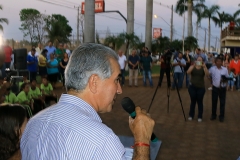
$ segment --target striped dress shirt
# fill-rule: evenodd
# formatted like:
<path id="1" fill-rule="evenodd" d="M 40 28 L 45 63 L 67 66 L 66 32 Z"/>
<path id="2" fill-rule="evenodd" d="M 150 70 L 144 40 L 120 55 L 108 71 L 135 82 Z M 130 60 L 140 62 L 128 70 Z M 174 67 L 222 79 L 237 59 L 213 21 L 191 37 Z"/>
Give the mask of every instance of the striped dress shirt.
<path id="1" fill-rule="evenodd" d="M 223 87 L 226 87 L 227 85 L 227 83 L 221 83 L 221 76 L 223 75 L 227 77 L 229 76 L 228 73 L 228 71 L 226 67 L 221 66 L 220 70 L 219 68 L 218 70 L 217 66 L 214 66 L 210 68 L 209 73 L 209 74 L 212 79 L 212 85 L 218 88 L 220 88 L 220 84 L 222 88 Z"/>
<path id="2" fill-rule="evenodd" d="M 44 110 L 32 118 L 29 121 L 21 139 L 21 151 L 23 160 L 118 160 L 125 159 L 124 154 L 125 150 L 118 137 L 114 134 L 112 130 L 102 123 L 101 119 L 95 110 L 88 104 L 80 98 L 67 94 L 63 94 L 57 104 Z"/>

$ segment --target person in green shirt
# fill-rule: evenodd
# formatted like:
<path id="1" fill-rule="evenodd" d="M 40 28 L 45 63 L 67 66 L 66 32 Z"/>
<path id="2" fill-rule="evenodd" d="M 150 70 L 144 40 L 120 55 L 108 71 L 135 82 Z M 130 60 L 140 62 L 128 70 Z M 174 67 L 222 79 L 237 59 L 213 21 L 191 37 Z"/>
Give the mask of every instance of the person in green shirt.
<path id="1" fill-rule="evenodd" d="M 31 86 L 29 92 L 29 93 L 34 101 L 34 114 L 38 113 L 40 111 L 45 108 L 44 105 L 45 107 L 43 96 L 42 98 L 42 94 L 40 90 L 37 86 L 36 80 L 33 79 L 31 82 Z"/>
<path id="2" fill-rule="evenodd" d="M 42 84 L 40 86 L 41 92 L 42 90 L 42 94 L 45 98 L 43 99 L 45 99 L 45 103 L 48 105 L 49 105 L 51 101 L 55 101 L 56 104 L 57 102 L 57 96 L 58 95 L 54 94 L 52 85 L 50 84 L 52 83 L 49 83 L 46 77 L 43 77 L 42 80 Z"/>
<path id="3" fill-rule="evenodd" d="M 14 104 L 18 103 L 18 100 L 15 94 L 12 92 L 10 86 L 8 89 L 7 87 L 5 94 L 5 98 L 4 103 L 7 103 Z"/>
<path id="4" fill-rule="evenodd" d="M 19 87 L 19 90 L 21 90 L 21 85 L 24 83 L 29 83 L 28 76 L 27 74 L 23 74 L 23 81 L 22 81 L 18 83 Z"/>
<path id="5" fill-rule="evenodd" d="M 56 57 L 58 61 L 59 64 L 64 57 L 63 56 L 66 51 L 63 47 L 63 45 L 64 44 L 60 43 L 56 51 Z"/>
<path id="6" fill-rule="evenodd" d="M 28 110 L 29 116 L 30 117 L 32 116 L 32 112 L 34 109 L 33 99 L 32 98 L 30 94 L 29 93 L 30 87 L 28 83 L 23 83 L 21 86 L 21 91 L 17 96 L 19 104 L 23 105 Z"/>

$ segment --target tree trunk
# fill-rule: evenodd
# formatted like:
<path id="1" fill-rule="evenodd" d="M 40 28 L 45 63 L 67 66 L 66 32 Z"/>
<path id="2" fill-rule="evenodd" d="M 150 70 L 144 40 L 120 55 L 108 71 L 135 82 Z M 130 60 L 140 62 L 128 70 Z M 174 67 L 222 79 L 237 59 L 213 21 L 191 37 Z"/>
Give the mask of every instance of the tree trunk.
<path id="1" fill-rule="evenodd" d="M 192 0 L 188 0 L 188 36 L 192 36 L 192 29 L 193 31 L 192 22 L 192 15 L 193 5 Z"/>
<path id="2" fill-rule="evenodd" d="M 85 0 L 85 9 L 84 26 L 84 42 L 87 43 L 94 43 L 95 41 L 95 0 Z"/>
<path id="3" fill-rule="evenodd" d="M 222 37 L 222 24 L 220 27 L 220 36 L 219 41 L 220 45 L 219 43 L 220 48 L 219 53 L 221 53 L 222 49 L 222 41 L 221 43 Z"/>
<path id="4" fill-rule="evenodd" d="M 208 24 L 209 22 L 208 27 L 208 33 L 209 31 L 208 36 L 208 52 L 210 52 L 210 46 L 211 48 L 210 44 L 211 30 L 210 23 L 210 19 L 209 17 L 209 21 Z"/>
<path id="5" fill-rule="evenodd" d="M 130 34 L 134 32 L 134 0 L 127 0 L 127 34 Z"/>
<path id="6" fill-rule="evenodd" d="M 153 9 L 153 0 L 146 0 L 146 20 L 145 35 L 145 46 L 148 47 L 148 48 L 151 52 L 152 36 L 152 25 Z"/>

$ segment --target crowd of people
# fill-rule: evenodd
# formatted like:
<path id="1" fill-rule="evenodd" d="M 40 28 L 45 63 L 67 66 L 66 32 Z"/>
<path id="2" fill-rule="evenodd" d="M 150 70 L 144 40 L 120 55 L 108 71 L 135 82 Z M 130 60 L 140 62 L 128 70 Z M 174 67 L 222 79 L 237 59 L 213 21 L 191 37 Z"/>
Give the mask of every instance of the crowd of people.
<path id="1" fill-rule="evenodd" d="M 148 78 L 150 87 L 154 87 L 151 76 L 151 70 L 153 61 L 150 53 L 145 46 L 140 55 L 137 55 L 137 50 L 132 50 L 132 54 L 127 58 L 120 49 L 117 54 L 111 49 L 102 45 L 96 44 L 84 44 L 75 49 L 72 55 L 66 50 L 64 50 L 61 43 L 57 50 L 50 41 L 48 46 L 41 50 L 40 45 L 36 48 L 32 48 L 30 53 L 27 56 L 28 69 L 30 73 L 30 79 L 27 75 L 23 75 L 23 80 L 15 85 L 19 88 L 19 92 L 14 92 L 10 83 L 2 80 L 0 91 L 1 102 L 0 111 L 0 139 L 2 143 L 0 146 L 0 159 L 11 159 L 17 157 L 28 160 L 41 159 L 124 159 L 124 154 L 125 150 L 119 139 L 111 129 L 102 123 L 98 113 L 103 113 L 110 112 L 118 94 L 122 93 L 122 87 L 125 83 L 125 68 L 128 63 L 129 70 L 129 87 L 138 87 L 138 77 L 139 69 L 143 74 L 143 86 L 147 85 L 146 79 Z M 212 95 L 212 109 L 211 120 L 215 120 L 218 117 L 216 112 L 218 97 L 220 100 L 220 110 L 219 121 L 224 122 L 226 94 L 228 84 L 231 91 L 236 84 L 236 89 L 240 89 L 240 63 L 237 53 L 232 61 L 229 54 L 221 54 L 217 57 L 204 54 L 198 47 L 193 56 L 188 49 L 185 53 L 175 52 L 173 56 L 169 54 L 170 50 L 167 47 L 164 54 L 160 58 L 161 68 L 158 86 L 161 86 L 164 73 L 166 72 L 168 87 L 174 90 L 177 86 L 181 90 L 185 78 L 191 102 L 188 121 L 194 120 L 196 102 L 198 105 L 198 122 L 202 122 L 203 112 L 203 100 L 205 92 L 205 76 L 211 81 Z M 153 129 L 154 122 L 144 110 L 136 106 L 136 115 L 135 119 L 129 118 L 129 125 L 135 139 L 133 159 L 149 159 L 150 145 L 150 140 Z M 67 91 L 67 94 L 62 94 L 59 100 L 53 90 L 54 83 L 61 78 Z M 36 82 L 36 76 L 38 73 L 43 79 L 39 87 Z M 171 84 L 170 71 L 173 70 L 173 78 L 174 82 Z M 45 109 L 49 105 L 51 101 L 55 101 L 55 105 Z M 6 67 L 8 62 L 4 63 L 0 62 L 0 66 Z M 41 54 L 36 54 L 38 50 Z M 70 60 L 68 56 L 72 56 Z M 32 116 L 37 113 L 37 116 Z"/>
<path id="2" fill-rule="evenodd" d="M 42 111 L 35 116 L 30 118 L 28 116 L 28 108 L 24 105 L 32 105 L 28 97 L 33 94 L 26 94 L 32 91 L 36 94 L 36 99 L 41 101 L 39 91 L 44 95 L 51 92 L 46 89 L 52 88 L 45 76 L 39 89 L 35 86 L 36 79 L 30 79 L 31 84 L 24 82 L 21 86 L 22 90 L 19 94 L 20 97 L 14 97 L 14 102 L 19 102 L 21 98 L 22 105 L 14 104 L 0 104 L 0 159 L 30 160 L 49 159 L 73 159 L 126 159 L 124 146 L 112 130 L 102 122 L 98 113 L 103 113 L 110 112 L 117 95 L 122 93 L 122 89 L 118 79 L 121 72 L 118 62 L 118 55 L 111 49 L 99 44 L 90 44 L 84 44 L 75 49 L 65 71 L 65 85 L 67 93 L 61 95 L 58 103 Z M 135 119 L 129 118 L 129 126 L 133 134 L 135 140 L 133 145 L 134 149 L 133 160 L 139 159 L 150 160 L 150 141 L 154 126 L 154 122 L 146 112 L 147 111 L 137 106 L 135 110 L 136 114 Z M 5 97 L 5 95 L 11 85 L 8 81 L 4 81 L 0 90 L 0 97 Z"/>

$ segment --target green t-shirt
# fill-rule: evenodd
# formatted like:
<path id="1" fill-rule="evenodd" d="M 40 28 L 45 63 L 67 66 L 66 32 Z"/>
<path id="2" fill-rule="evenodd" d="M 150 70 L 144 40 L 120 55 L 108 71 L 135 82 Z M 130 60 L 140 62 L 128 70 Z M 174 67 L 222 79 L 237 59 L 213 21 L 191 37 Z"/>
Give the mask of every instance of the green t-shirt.
<path id="1" fill-rule="evenodd" d="M 18 102 L 18 98 L 17 97 L 14 93 L 11 92 L 7 95 L 5 95 L 5 101 L 3 102 L 8 103 L 9 103 L 13 104 Z"/>
<path id="2" fill-rule="evenodd" d="M 57 49 L 56 52 L 57 59 L 59 63 L 60 63 L 63 58 L 64 53 L 66 52 L 65 49 L 60 50 L 62 49 Z"/>
<path id="3" fill-rule="evenodd" d="M 145 57 L 145 56 L 141 58 L 140 62 L 142 63 L 143 69 L 145 71 L 150 71 L 151 69 L 152 58 L 149 56 Z"/>
<path id="4" fill-rule="evenodd" d="M 51 93 L 52 90 L 53 92 L 53 88 L 51 84 L 49 82 L 47 86 L 46 86 L 43 84 L 41 84 L 40 89 L 45 92 L 43 93 L 46 95 L 50 95 Z"/>
<path id="5" fill-rule="evenodd" d="M 33 90 L 30 88 L 29 94 L 30 94 L 32 98 L 37 98 L 42 95 L 40 90 L 37 86 L 35 90 Z"/>
<path id="6" fill-rule="evenodd" d="M 23 102 L 27 101 L 27 103 L 30 103 L 31 100 L 31 96 L 28 92 L 27 96 L 26 93 L 23 91 L 22 91 L 17 95 L 18 101 L 19 103 L 24 105 Z"/>

